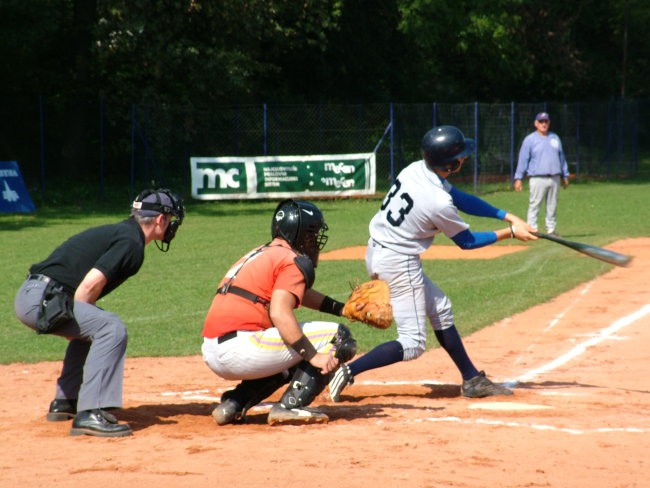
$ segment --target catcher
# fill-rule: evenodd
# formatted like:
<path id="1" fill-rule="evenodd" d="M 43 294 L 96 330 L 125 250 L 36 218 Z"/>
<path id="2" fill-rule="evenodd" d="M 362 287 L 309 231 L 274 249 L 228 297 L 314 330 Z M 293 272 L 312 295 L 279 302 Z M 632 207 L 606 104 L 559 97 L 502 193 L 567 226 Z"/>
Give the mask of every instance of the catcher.
<path id="1" fill-rule="evenodd" d="M 341 314 L 344 305 L 312 289 L 320 251 L 327 241 L 327 226 L 320 210 L 308 201 L 284 200 L 277 207 L 273 215 L 271 229 L 272 241 L 252 250 L 235 263 L 220 283 L 204 323 L 202 353 L 205 361 L 212 371 L 225 379 L 241 381 L 235 388 L 224 393 L 211 415 L 219 426 L 244 420 L 247 410 L 262 401 L 284 385 L 289 384 L 279 402 L 272 407 L 267 420 L 270 425 L 324 423 L 329 420 L 326 414 L 308 407 L 327 385 L 333 373 L 340 364 L 353 358 L 356 352 L 356 342 L 346 326 L 335 322 L 318 321 L 299 323 L 293 311 L 301 305 L 336 315 Z"/>

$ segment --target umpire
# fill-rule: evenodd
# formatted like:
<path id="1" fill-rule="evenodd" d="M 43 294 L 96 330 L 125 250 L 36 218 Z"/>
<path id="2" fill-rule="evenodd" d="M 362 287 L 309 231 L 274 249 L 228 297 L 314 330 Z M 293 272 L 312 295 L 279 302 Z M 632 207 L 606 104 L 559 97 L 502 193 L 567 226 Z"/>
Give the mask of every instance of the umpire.
<path id="1" fill-rule="evenodd" d="M 140 193 L 133 202 L 130 218 L 117 223 L 91 228 L 71 237 L 54 250 L 45 260 L 31 266 L 27 277 L 16 296 L 14 306 L 17 317 L 20 321 L 40 334 L 49 333 L 64 337 L 69 341 L 63 362 L 61 374 L 57 381 L 55 396 L 50 405 L 47 421 L 62 421 L 74 418 L 69 435 L 90 435 L 104 437 L 118 437 L 132 435 L 130 426 L 117 420 L 107 409 L 121 407 L 124 363 L 128 336 L 126 327 L 119 317 L 97 306 L 96 301 L 109 293 L 139 271 L 144 259 L 145 246 L 154 240 L 160 250 L 166 252 L 184 218 L 183 202 L 179 195 L 168 189 L 150 189 Z"/>

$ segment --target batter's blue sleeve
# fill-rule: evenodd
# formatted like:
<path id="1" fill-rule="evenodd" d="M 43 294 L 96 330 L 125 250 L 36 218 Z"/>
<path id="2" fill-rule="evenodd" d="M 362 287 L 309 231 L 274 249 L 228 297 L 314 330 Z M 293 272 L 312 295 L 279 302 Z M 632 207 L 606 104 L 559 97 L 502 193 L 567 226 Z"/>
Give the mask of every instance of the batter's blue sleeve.
<path id="1" fill-rule="evenodd" d="M 502 220 L 505 218 L 506 212 L 491 205 L 478 197 L 461 191 L 454 187 L 453 186 L 449 193 L 452 198 L 454 205 L 460 210 L 468 214 L 483 217 L 490 217 Z"/>
<path id="2" fill-rule="evenodd" d="M 497 237 L 496 233 L 492 231 L 480 232 L 472 232 L 468 228 L 451 238 L 457 246 L 465 250 L 475 249 L 489 245 L 497 241 Z"/>

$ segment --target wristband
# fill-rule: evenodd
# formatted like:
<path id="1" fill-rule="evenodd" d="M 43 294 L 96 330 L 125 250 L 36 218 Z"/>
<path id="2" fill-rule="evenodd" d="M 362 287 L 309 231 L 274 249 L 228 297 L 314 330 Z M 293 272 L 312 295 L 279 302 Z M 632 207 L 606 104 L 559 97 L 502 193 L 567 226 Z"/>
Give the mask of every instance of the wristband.
<path id="1" fill-rule="evenodd" d="M 304 334 L 300 339 L 290 345 L 291 348 L 297 353 L 306 361 L 309 361 L 318 353 L 313 345 Z"/>
<path id="2" fill-rule="evenodd" d="M 344 305 L 343 303 L 333 299 L 329 296 L 325 296 L 319 309 L 320 312 L 328 313 L 337 316 L 341 316 Z"/>
<path id="3" fill-rule="evenodd" d="M 509 237 L 514 238 L 515 238 L 515 227 L 511 224 L 509 223 L 510 232 L 511 236 Z"/>

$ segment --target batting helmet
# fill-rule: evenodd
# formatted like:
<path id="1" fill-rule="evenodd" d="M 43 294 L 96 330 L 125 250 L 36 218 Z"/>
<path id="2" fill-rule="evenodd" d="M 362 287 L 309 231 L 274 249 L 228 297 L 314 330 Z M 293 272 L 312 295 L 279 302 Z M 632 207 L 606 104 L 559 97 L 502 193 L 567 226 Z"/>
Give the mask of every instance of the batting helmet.
<path id="1" fill-rule="evenodd" d="M 307 256 L 316 268 L 320 250 L 325 246 L 328 237 L 325 233 L 328 227 L 320 210 L 310 202 L 288 199 L 280 202 L 277 206 L 273 216 L 271 230 L 272 238 L 280 237 L 288 242 L 294 250 Z"/>
<path id="2" fill-rule="evenodd" d="M 475 150 L 475 143 L 473 139 L 465 138 L 463 133 L 457 127 L 444 125 L 433 128 L 424 135 L 421 146 L 423 158 L 430 169 L 441 168 L 461 158 L 469 156 Z"/>

